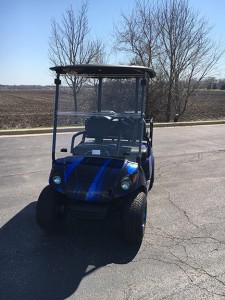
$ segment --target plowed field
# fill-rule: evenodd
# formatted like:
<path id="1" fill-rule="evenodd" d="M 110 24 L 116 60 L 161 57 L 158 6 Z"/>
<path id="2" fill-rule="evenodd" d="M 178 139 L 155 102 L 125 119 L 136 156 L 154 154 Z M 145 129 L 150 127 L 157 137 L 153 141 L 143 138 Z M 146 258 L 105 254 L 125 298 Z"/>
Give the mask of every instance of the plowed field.
<path id="1" fill-rule="evenodd" d="M 44 127 L 52 126 L 52 116 L 53 108 L 54 90 L 50 89 L 0 89 L 0 129 L 15 128 Z M 208 91 L 204 90 L 199 92 L 190 99 L 185 114 L 178 121 L 201 120 L 225 119 L 225 91 L 216 90 Z M 157 121 L 157 116 L 154 117 Z"/>

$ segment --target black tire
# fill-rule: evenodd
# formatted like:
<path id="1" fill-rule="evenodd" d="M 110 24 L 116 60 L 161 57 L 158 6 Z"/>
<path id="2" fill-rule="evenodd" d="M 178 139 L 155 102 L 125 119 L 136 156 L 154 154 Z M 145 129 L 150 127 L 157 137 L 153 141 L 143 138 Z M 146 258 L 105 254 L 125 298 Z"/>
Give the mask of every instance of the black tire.
<path id="1" fill-rule="evenodd" d="M 153 156 L 152 170 L 152 171 L 149 187 L 149 192 L 152 188 L 154 183 L 155 167 L 155 161 Z"/>
<path id="2" fill-rule="evenodd" d="M 36 208 L 36 218 L 37 222 L 41 229 L 50 232 L 56 231 L 58 229 L 64 224 L 67 214 L 67 210 L 68 210 L 66 202 L 61 194 L 60 194 L 55 191 L 48 184 L 42 191 L 39 197 Z"/>
<path id="3" fill-rule="evenodd" d="M 146 221 L 147 211 L 147 200 L 146 195 L 142 192 L 139 193 L 130 197 L 127 201 L 124 207 L 123 216 L 123 221 L 124 233 L 126 240 L 132 242 L 137 242 L 135 243 L 141 242 L 144 235 Z"/>

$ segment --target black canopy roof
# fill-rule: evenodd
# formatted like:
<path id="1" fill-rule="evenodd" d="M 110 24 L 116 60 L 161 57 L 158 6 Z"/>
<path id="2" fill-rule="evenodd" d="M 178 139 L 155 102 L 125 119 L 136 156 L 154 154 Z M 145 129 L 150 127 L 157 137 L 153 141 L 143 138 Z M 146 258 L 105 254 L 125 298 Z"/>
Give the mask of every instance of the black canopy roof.
<path id="1" fill-rule="evenodd" d="M 77 76 L 97 78 L 101 77 L 110 78 L 125 78 L 142 77 L 146 74 L 151 78 L 155 77 L 156 76 L 155 72 L 151 69 L 143 66 L 132 66 L 122 65 L 90 64 L 81 64 L 77 65 L 73 65 L 59 66 L 51 67 L 50 70 L 55 71 L 59 74 L 72 74 Z"/>

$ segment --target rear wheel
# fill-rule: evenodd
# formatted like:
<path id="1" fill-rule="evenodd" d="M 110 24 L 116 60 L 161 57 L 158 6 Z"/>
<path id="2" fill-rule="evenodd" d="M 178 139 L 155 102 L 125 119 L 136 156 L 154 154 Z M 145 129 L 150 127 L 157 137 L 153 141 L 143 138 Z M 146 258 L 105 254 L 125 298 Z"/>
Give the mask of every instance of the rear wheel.
<path id="1" fill-rule="evenodd" d="M 147 200 L 146 195 L 142 192 L 130 197 L 124 207 L 123 216 L 123 222 L 125 238 L 129 241 L 134 242 L 141 242 L 142 238 L 143 238 L 145 229 L 147 212 Z"/>
<path id="2" fill-rule="evenodd" d="M 41 229 L 42 229 L 49 232 L 54 231 L 58 229 L 64 224 L 67 214 L 67 207 L 66 202 L 63 196 L 59 193 L 54 190 L 48 184 L 42 191 L 39 197 L 36 208 L 36 218 L 37 222 Z"/>

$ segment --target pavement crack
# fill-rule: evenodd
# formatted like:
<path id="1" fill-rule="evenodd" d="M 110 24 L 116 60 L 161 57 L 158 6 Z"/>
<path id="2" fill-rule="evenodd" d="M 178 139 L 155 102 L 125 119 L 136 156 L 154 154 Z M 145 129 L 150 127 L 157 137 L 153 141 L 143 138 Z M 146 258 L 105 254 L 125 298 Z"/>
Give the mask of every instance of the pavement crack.
<path id="1" fill-rule="evenodd" d="M 191 220 L 186 211 L 178 206 L 178 205 L 174 203 L 171 199 L 170 193 L 169 192 L 168 199 L 168 200 L 171 204 L 173 206 L 181 212 L 185 217 L 190 224 L 199 229 L 199 226 L 197 225 L 192 221 Z"/>
<path id="2" fill-rule="evenodd" d="M 199 152 L 195 154 L 187 161 L 189 162 L 193 162 L 202 161 L 203 157 L 203 153 L 201 152 Z"/>
<path id="3" fill-rule="evenodd" d="M 156 174 L 157 174 L 156 178 L 160 178 L 161 177 L 170 170 L 165 169 L 167 168 L 180 166 L 179 165 L 195 162 L 200 161 L 203 159 L 203 154 L 202 152 L 198 152 L 198 153 L 191 154 L 190 153 L 191 157 L 186 157 L 180 160 L 172 161 L 164 161 L 166 162 L 162 165 L 156 168 Z M 182 156 L 183 158 L 183 155 Z"/>
<path id="4" fill-rule="evenodd" d="M 207 236 L 194 236 L 190 238 L 172 236 L 161 228 L 155 227 L 150 223 L 154 235 L 158 236 L 157 240 L 160 239 L 161 242 L 154 240 L 152 241 L 145 240 L 145 242 L 151 246 L 154 252 L 151 259 L 169 265 L 173 265 L 180 269 L 188 279 L 192 285 L 204 290 L 212 295 L 216 295 L 221 297 L 225 297 L 225 282 L 220 278 L 224 273 L 217 274 L 213 274 L 210 272 L 198 261 L 187 251 L 186 243 L 196 244 L 201 243 L 216 243 L 215 248 L 213 248 L 218 250 L 219 246 L 224 246 L 224 241 L 219 240 L 213 237 Z M 208 277 L 213 285 L 217 287 L 216 292 L 205 286 L 204 285 Z M 201 277 L 205 275 L 205 279 Z M 159 238 L 164 238 L 162 240 Z"/>

